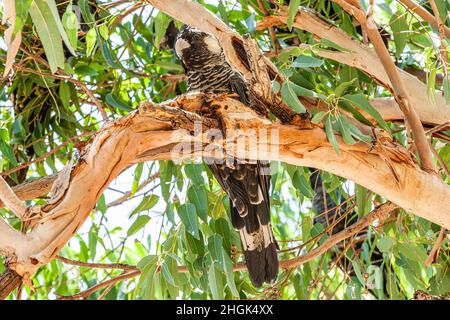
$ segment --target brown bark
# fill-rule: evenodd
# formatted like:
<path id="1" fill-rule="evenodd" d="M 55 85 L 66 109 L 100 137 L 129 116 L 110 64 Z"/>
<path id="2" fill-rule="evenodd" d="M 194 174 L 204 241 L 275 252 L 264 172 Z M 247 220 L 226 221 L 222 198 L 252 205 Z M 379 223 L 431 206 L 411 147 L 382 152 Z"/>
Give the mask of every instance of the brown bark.
<path id="1" fill-rule="evenodd" d="M 96 204 L 98 198 L 113 179 L 125 168 L 134 163 L 148 160 L 165 159 L 179 160 L 201 156 L 214 156 L 209 152 L 199 153 L 210 145 L 226 148 L 227 152 L 236 157 L 239 153 L 248 152 L 249 159 L 275 160 L 297 165 L 318 168 L 354 181 L 409 211 L 444 227 L 450 228 L 450 216 L 445 208 L 450 207 L 450 187 L 437 177 L 418 168 L 405 148 L 386 137 L 377 137 L 374 144 L 357 143 L 353 145 L 346 145 L 338 135 L 340 154 L 336 153 L 328 141 L 324 130 L 318 127 L 300 127 L 275 123 L 261 117 L 231 97 L 191 94 L 157 105 L 143 102 L 137 111 L 102 128 L 84 151 L 70 173 L 70 180 L 64 193 L 57 203 L 43 207 L 33 229 L 25 235 L 10 227 L 0 219 L 0 253 L 8 258 L 8 266 L 21 275 L 32 276 L 38 268 L 52 260 L 80 227 Z M 219 121 L 201 117 L 193 112 L 206 104 L 214 105 L 215 119 L 219 119 L 223 129 L 228 133 L 227 140 L 217 139 L 212 141 L 205 131 L 195 133 L 194 122 L 200 120 L 204 129 L 217 127 Z M 184 154 L 170 153 L 181 144 L 195 147 Z M 268 133 L 266 138 L 255 136 L 256 131 L 264 128 Z M 244 137 L 257 140 L 239 140 Z M 278 135 L 278 139 L 272 139 L 273 135 Z M 259 153 L 253 153 L 258 148 Z"/>
<path id="2" fill-rule="evenodd" d="M 18 287 L 19 287 L 22 282 L 22 277 L 19 275 L 14 271 L 8 268 L 4 272 L 0 274 L 0 300 L 3 300 L 7 298 L 12 291 Z"/>

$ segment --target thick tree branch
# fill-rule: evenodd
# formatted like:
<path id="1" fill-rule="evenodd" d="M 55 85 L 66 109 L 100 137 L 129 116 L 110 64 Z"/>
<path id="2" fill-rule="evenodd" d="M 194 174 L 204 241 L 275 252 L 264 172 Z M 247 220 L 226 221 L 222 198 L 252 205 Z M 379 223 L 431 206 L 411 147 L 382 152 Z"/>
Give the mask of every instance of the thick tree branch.
<path id="1" fill-rule="evenodd" d="M 422 124 L 416 112 L 415 108 L 417 108 L 412 101 L 410 94 L 413 95 L 405 86 L 398 70 L 384 45 L 380 34 L 371 14 L 366 17 L 364 11 L 343 0 L 333 0 L 349 13 L 354 16 L 363 27 L 374 46 L 376 55 L 372 57 L 376 62 L 378 60 L 385 72 L 389 80 L 391 86 L 390 88 L 405 117 L 409 123 L 415 138 L 415 142 L 424 170 L 431 171 L 437 172 Z M 327 23 L 318 19 L 319 18 L 308 12 L 304 15 L 315 24 L 313 28 L 299 16 L 302 14 L 298 14 L 294 22 L 294 26 L 314 33 L 314 30 L 322 35 L 325 31 L 323 25 Z M 341 30 L 337 31 L 334 26 L 335 33 L 341 36 L 330 40 L 334 42 L 344 41 L 355 49 L 363 48 L 362 44 L 357 43 L 353 40 Z M 287 18 L 287 14 L 285 11 L 283 16 Z M 364 61 L 368 57 L 364 57 Z M 422 95 L 419 99 L 423 99 Z"/>
<path id="2" fill-rule="evenodd" d="M 395 65 L 393 60 L 384 44 L 375 22 L 373 18 L 372 11 L 366 17 L 363 11 L 359 10 L 360 14 L 353 13 L 357 19 L 365 29 L 383 66 L 385 71 L 388 75 L 393 87 L 393 93 L 398 104 L 410 126 L 414 136 L 414 142 L 418 152 L 421 161 L 422 167 L 425 171 L 438 172 L 437 168 L 432 156 L 432 152 L 422 124 L 416 112 L 416 108 L 411 100 L 409 92 L 406 88 L 403 80 L 400 76 L 398 69 Z M 345 1 L 339 0 L 332 0 L 341 5 L 345 5 Z M 373 1 L 371 1 L 371 9 L 373 6 Z"/>
<path id="3" fill-rule="evenodd" d="M 287 261 L 284 261 L 281 266 L 287 269 L 296 267 L 299 265 L 311 260 L 316 257 L 323 254 L 335 245 L 340 242 L 357 234 L 362 230 L 367 227 L 371 225 L 377 220 L 383 221 L 388 215 L 390 213 L 398 207 L 392 203 L 385 203 L 371 212 L 371 213 L 365 216 L 352 225 L 327 239 L 320 246 L 313 250 L 303 255 Z"/>
<path id="4" fill-rule="evenodd" d="M 370 102 L 377 110 L 385 121 L 403 121 L 404 117 L 399 107 L 394 98 L 388 97 L 381 97 L 370 100 Z M 447 123 L 450 118 L 450 108 L 440 110 L 433 105 L 428 108 L 428 110 L 421 108 L 418 109 L 418 114 L 423 124 L 435 126 L 439 126 Z M 368 119 L 371 119 L 371 116 L 365 114 Z"/>
<path id="5" fill-rule="evenodd" d="M 23 219 L 25 215 L 27 210 L 27 206 L 23 204 L 14 192 L 2 177 L 0 175 L 0 200 L 4 203 L 6 207 L 14 213 L 19 219 Z"/>
<path id="6" fill-rule="evenodd" d="M 21 275 L 32 274 L 40 267 L 52 259 L 79 228 L 94 207 L 98 198 L 111 181 L 126 167 L 135 162 L 158 159 L 180 160 L 197 156 L 218 156 L 213 152 L 216 147 L 226 148 L 227 152 L 234 156 L 246 153 L 252 159 L 278 160 L 293 164 L 319 168 L 352 180 L 392 201 L 405 209 L 443 226 L 450 227 L 450 216 L 443 208 L 450 207 L 450 187 L 436 177 L 421 170 L 412 162 L 409 154 L 405 149 L 386 138 L 380 138 L 373 146 L 362 143 L 347 145 L 339 139 L 341 152 L 338 156 L 328 141 L 325 132 L 319 128 L 304 129 L 289 125 L 273 124 L 265 119 L 257 117 L 255 113 L 234 99 L 223 96 L 216 98 L 199 94 L 192 94 L 166 102 L 159 106 L 145 103 L 135 112 L 122 119 L 106 125 L 91 142 L 72 171 L 68 188 L 58 203 L 42 209 L 43 220 L 32 231 L 25 235 L 12 229 L 3 222 L 0 223 L 0 249 L 9 259 L 8 265 Z M 191 111 L 206 104 L 214 106 L 224 128 L 230 133 L 224 146 L 224 140 L 217 138 L 212 141 L 205 131 L 196 133 L 195 121 L 214 126 L 215 122 L 176 108 L 183 105 Z M 192 149 L 183 153 L 171 151 L 180 149 L 180 145 L 184 147 L 194 145 Z M 263 129 L 267 132 L 267 138 L 259 137 L 256 132 Z M 257 139 L 252 141 L 244 139 Z"/>
<path id="7" fill-rule="evenodd" d="M 10 269 L 6 269 L 3 273 L 0 274 L 0 300 L 2 300 L 6 299 L 13 290 L 19 287 L 22 282 L 22 277 L 19 275 L 14 271 Z"/>
<path id="8" fill-rule="evenodd" d="M 106 124 L 95 136 L 81 153 L 78 162 L 67 170 L 67 186 L 57 200 L 43 207 L 30 233 L 24 234 L 13 229 L 4 221 L 0 219 L 0 254 L 6 257 L 6 265 L 19 276 L 29 277 L 33 275 L 39 267 L 54 259 L 60 250 L 79 229 L 97 203 L 99 197 L 112 180 L 131 164 L 148 160 L 164 159 L 181 160 L 200 156 L 224 158 L 224 154 L 218 156 L 217 149 L 225 150 L 228 155 L 254 160 L 273 160 L 321 169 L 351 180 L 379 194 L 402 208 L 446 228 L 450 228 L 450 187 L 437 177 L 418 168 L 407 150 L 387 137 L 380 137 L 374 132 L 374 143 L 369 145 L 361 142 L 351 145 L 344 144 L 341 137 L 337 137 L 341 152 L 337 155 L 322 128 L 309 126 L 296 126 L 270 122 L 234 99 L 226 96 L 192 94 L 159 104 L 143 103 L 138 110 L 119 120 Z M 228 60 L 249 79 L 254 76 L 233 48 L 233 41 L 237 39 L 243 43 L 243 39 L 197 3 L 185 0 L 160 1 L 156 0 L 146 0 L 151 4 L 186 23 L 196 26 L 217 36 L 223 44 Z M 9 187 L 3 184 L 0 194 L 7 207 L 18 210 L 19 216 L 23 205 Z M 214 129 L 215 133 L 226 132 L 228 136 L 212 138 L 207 129 Z M 262 59 L 269 70 L 276 71 L 268 59 Z M 211 114 L 197 113 L 208 109 Z M 239 264 L 236 269 L 244 269 L 245 265 Z"/>
<path id="9" fill-rule="evenodd" d="M 15 186 L 11 188 L 12 190 L 20 200 L 32 200 L 43 196 L 49 193 L 51 189 L 53 184 L 57 178 L 57 174 L 53 174 L 45 177 L 39 178 L 29 181 L 23 183 L 19 185 Z M 0 199 L 0 208 L 4 207 L 5 205 Z"/>
<path id="10" fill-rule="evenodd" d="M 391 81 L 374 49 L 351 37 L 345 32 L 319 16 L 310 10 L 300 8 L 294 20 L 293 27 L 309 32 L 315 35 L 319 38 L 329 40 L 343 48 L 349 50 L 349 52 L 332 51 L 321 49 L 313 49 L 316 54 L 327 59 L 331 59 L 350 66 L 355 67 L 365 72 L 383 86 L 392 91 L 393 87 Z M 404 85 L 409 95 L 411 104 L 423 122 L 437 125 L 447 121 L 450 117 L 450 107 L 446 105 L 444 97 L 437 92 L 434 97 L 430 97 L 425 84 L 416 77 L 400 68 L 396 68 L 400 78 Z M 275 15 L 264 18 L 257 26 L 257 29 L 267 28 L 269 26 L 286 24 L 288 15 L 285 9 Z M 389 114 L 397 116 L 400 109 L 397 104 L 396 108 L 390 105 L 389 110 Z"/>

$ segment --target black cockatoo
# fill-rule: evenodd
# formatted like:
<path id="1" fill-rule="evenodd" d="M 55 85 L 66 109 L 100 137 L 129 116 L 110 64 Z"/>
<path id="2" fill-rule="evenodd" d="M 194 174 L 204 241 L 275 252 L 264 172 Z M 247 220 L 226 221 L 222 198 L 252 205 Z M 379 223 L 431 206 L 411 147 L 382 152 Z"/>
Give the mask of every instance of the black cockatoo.
<path id="1" fill-rule="evenodd" d="M 240 235 L 242 250 L 244 254 L 248 271 L 252 282 L 255 287 L 260 287 L 264 282 L 272 283 L 276 280 L 278 271 L 277 243 L 274 237 L 270 221 L 270 205 L 269 201 L 270 175 L 268 168 L 268 163 L 259 161 L 255 163 L 246 163 L 235 159 L 233 164 L 218 161 L 208 164 L 215 177 L 230 199 L 231 217 L 232 224 L 238 231 Z M 176 37 L 175 44 L 175 51 L 185 70 L 190 91 L 237 94 L 240 101 L 252 108 L 252 99 L 246 84 L 240 73 L 234 70 L 228 63 L 218 40 L 212 35 L 188 26 L 183 26 Z M 256 105 L 253 109 L 258 109 Z"/>

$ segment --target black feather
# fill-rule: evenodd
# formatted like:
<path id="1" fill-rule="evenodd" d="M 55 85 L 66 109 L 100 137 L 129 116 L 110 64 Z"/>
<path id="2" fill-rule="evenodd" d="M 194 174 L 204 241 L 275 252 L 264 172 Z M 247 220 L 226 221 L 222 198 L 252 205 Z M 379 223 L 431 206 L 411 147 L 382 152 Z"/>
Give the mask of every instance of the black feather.
<path id="1" fill-rule="evenodd" d="M 256 163 L 240 162 L 235 158 L 232 164 L 210 163 L 209 167 L 223 189 L 228 195 L 230 199 L 231 217 L 232 224 L 239 232 L 241 236 L 242 248 L 251 280 L 254 286 L 259 287 L 265 282 L 271 283 L 276 280 L 278 269 L 277 244 L 272 232 L 270 222 L 270 204 L 269 200 L 270 178 L 268 167 L 268 162 L 257 161 Z M 239 101 L 261 113 L 261 107 L 252 103 L 252 99 L 245 81 L 240 74 L 234 71 L 227 62 L 222 50 L 218 51 L 209 34 L 184 26 L 177 37 L 178 45 L 177 54 L 185 69 L 188 80 L 189 89 L 207 92 L 222 92 L 237 93 Z M 243 47 L 238 46 L 240 55 L 244 62 L 248 62 Z M 209 48 L 205 40 L 210 42 Z"/>

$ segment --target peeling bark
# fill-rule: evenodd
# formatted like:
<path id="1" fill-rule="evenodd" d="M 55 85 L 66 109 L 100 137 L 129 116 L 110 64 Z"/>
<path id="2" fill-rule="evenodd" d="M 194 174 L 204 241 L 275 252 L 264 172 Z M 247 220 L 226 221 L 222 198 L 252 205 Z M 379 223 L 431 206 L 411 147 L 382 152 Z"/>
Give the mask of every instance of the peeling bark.
<path id="1" fill-rule="evenodd" d="M 360 142 L 347 146 L 339 136 L 340 155 L 336 153 L 329 142 L 323 129 L 306 122 L 298 122 L 296 126 L 271 122 L 262 118 L 236 100 L 229 97 L 198 94 L 190 94 L 160 104 L 144 103 L 135 111 L 123 118 L 105 125 L 86 146 L 73 168 L 68 172 L 64 190 L 53 203 L 42 206 L 32 222 L 31 232 L 24 234 L 13 229 L 0 218 L 0 254 L 5 256 L 8 269 L 0 278 L 0 298 L 18 286 L 20 277 L 29 278 L 42 266 L 51 261 L 79 229 L 95 206 L 99 197 L 112 180 L 131 164 L 149 160 L 182 160 L 202 156 L 214 156 L 209 146 L 226 148 L 227 153 L 235 157 L 245 153 L 250 160 L 273 160 L 321 169 L 353 181 L 380 195 L 408 211 L 450 229 L 450 187 L 438 177 L 419 168 L 410 152 L 389 137 L 366 128 L 365 132 L 371 132 L 374 139 L 373 145 Z M 190 1 L 182 0 L 167 1 L 147 0 L 152 5 L 184 22 L 198 27 L 217 36 L 223 45 L 226 54 L 231 63 L 250 80 L 255 76 L 242 61 L 233 48 L 233 41 L 244 41 L 241 37 L 198 4 Z M 370 65 L 364 70 L 389 88 L 390 82 L 373 50 L 350 38 L 341 31 L 307 14 L 297 15 L 294 26 L 302 28 L 321 37 L 332 37 L 332 41 L 351 50 L 357 59 L 355 66 L 362 68 L 369 61 Z M 413 97 L 412 104 L 420 116 L 422 112 L 435 112 L 424 97 L 423 83 L 417 83 L 400 72 L 402 79 Z M 219 139 L 212 141 L 205 131 L 197 132 L 196 122 L 203 130 L 213 128 L 228 132 L 227 140 Z M 19 199 L 30 199 L 48 192 L 50 188 L 43 187 L 39 192 L 29 191 L 21 195 L 18 188 L 14 191 Z M 181 155 L 172 154 L 181 144 L 193 146 L 193 150 Z M 264 62 L 268 73 L 277 71 L 268 59 L 257 57 L 257 63 Z M 432 118 L 442 120 L 439 124 L 448 120 L 448 112 Z M 270 133 L 265 138 L 255 134 L 262 128 Z M 215 110 L 205 116 L 202 110 Z M 440 101 L 438 96 L 438 109 L 444 106 Z M 360 60 L 358 55 L 364 55 L 364 60 Z"/>
<path id="2" fill-rule="evenodd" d="M 444 209 L 450 207 L 450 187 L 435 176 L 420 169 L 411 159 L 409 152 L 399 145 L 385 137 L 379 138 L 373 146 L 362 143 L 346 146 L 338 136 L 341 151 L 338 155 L 327 140 L 324 130 L 318 127 L 304 128 L 276 123 L 260 118 L 252 111 L 234 99 L 222 96 L 216 99 L 198 94 L 183 97 L 157 105 L 145 103 L 135 112 L 102 128 L 81 155 L 72 171 L 68 188 L 58 203 L 42 208 L 41 219 L 27 235 L 17 232 L 0 220 L 0 250 L 8 259 L 7 265 L 21 275 L 32 275 L 41 266 L 52 260 L 66 243 L 78 230 L 96 204 L 98 198 L 111 181 L 126 167 L 132 163 L 149 160 L 174 158 L 171 151 L 180 143 L 197 144 L 197 148 L 175 159 L 181 160 L 201 155 L 200 151 L 210 144 L 223 147 L 224 140 L 210 141 L 205 132 L 193 136 L 195 129 L 193 119 L 201 121 L 205 128 L 217 122 L 195 115 L 191 112 L 177 108 L 181 101 L 187 101 L 188 109 L 192 110 L 194 106 L 214 105 L 223 127 L 230 133 L 227 151 L 234 156 L 242 152 L 250 152 L 257 148 L 268 150 L 257 155 L 258 159 L 278 160 L 292 164 L 318 168 L 354 181 L 390 200 L 404 209 L 445 227 L 450 228 L 450 214 Z M 255 139 L 256 143 L 242 143 L 241 137 L 255 137 L 255 130 L 269 129 L 268 139 Z M 271 133 L 278 133 L 279 140 L 271 140 Z M 202 156 L 213 156 L 207 152 Z"/>
<path id="3" fill-rule="evenodd" d="M 13 290 L 20 286 L 22 279 L 23 278 L 14 271 L 10 269 L 6 269 L 3 273 L 0 274 L 0 300 L 2 300 L 6 299 Z"/>

